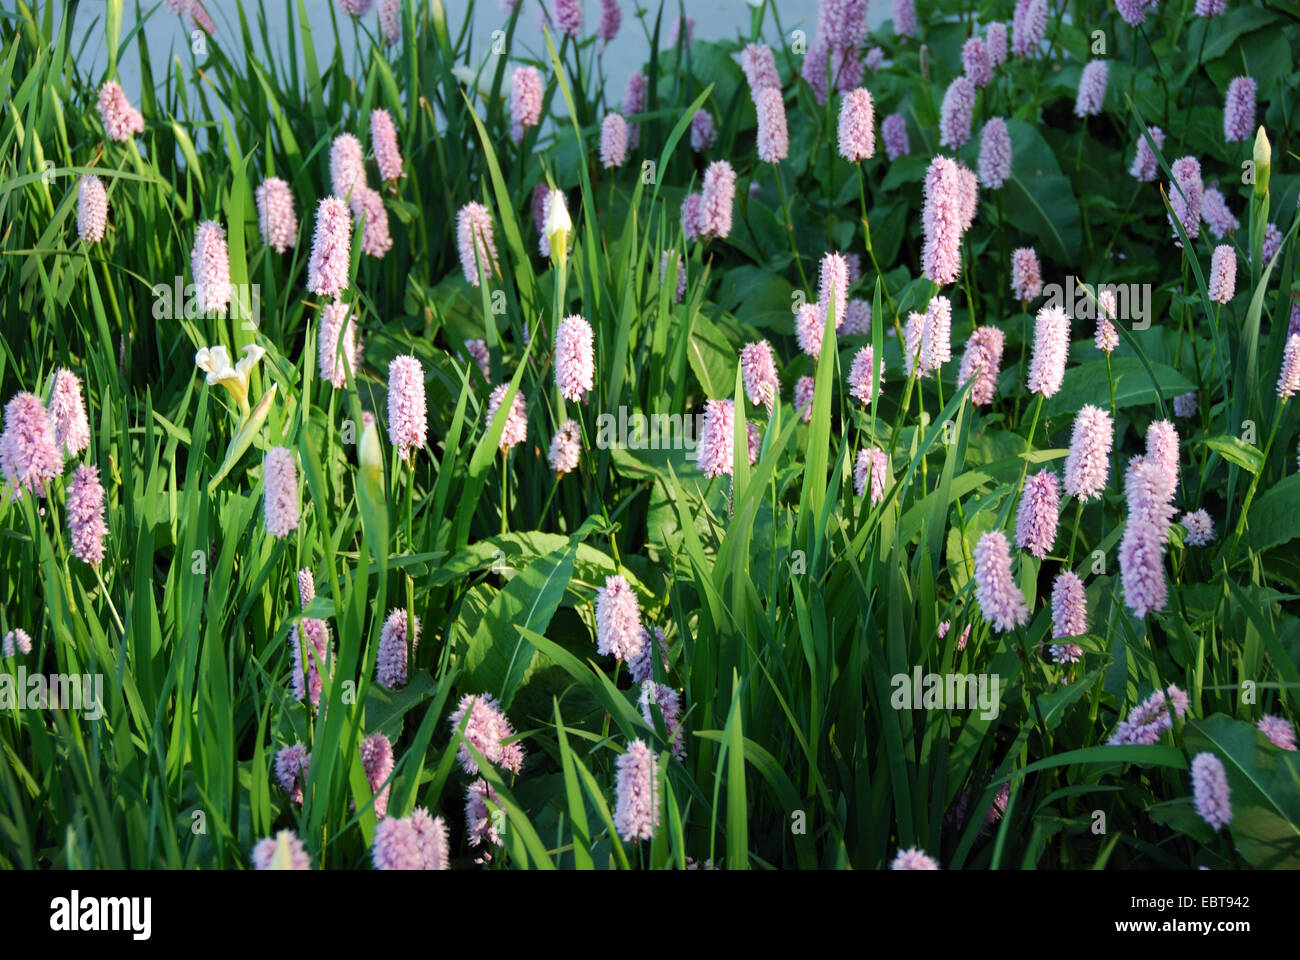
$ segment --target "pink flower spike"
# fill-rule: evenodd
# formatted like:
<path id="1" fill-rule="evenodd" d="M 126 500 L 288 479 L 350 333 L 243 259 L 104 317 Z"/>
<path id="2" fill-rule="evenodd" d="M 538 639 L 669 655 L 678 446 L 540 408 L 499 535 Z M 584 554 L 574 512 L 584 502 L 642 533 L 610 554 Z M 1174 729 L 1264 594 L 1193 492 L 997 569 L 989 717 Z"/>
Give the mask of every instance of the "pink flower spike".
<path id="1" fill-rule="evenodd" d="M 583 0 L 555 0 L 554 7 L 556 24 L 562 32 L 576 39 L 582 31 L 584 21 Z"/>
<path id="2" fill-rule="evenodd" d="M 5 657 L 11 658 L 19 654 L 26 655 L 31 653 L 32 647 L 32 640 L 28 633 L 22 628 L 14 628 L 6 633 L 0 646 L 0 653 Z"/>
<path id="3" fill-rule="evenodd" d="M 985 325 L 973 331 L 968 341 L 961 363 L 958 381 L 959 389 L 974 377 L 975 382 L 970 394 L 972 404 L 978 406 L 991 404 L 996 391 L 1004 344 L 1004 334 L 999 328 Z"/>
<path id="4" fill-rule="evenodd" d="M 947 87 L 941 106 L 940 131 L 939 145 L 956 150 L 961 148 L 970 137 L 972 116 L 975 98 L 975 85 L 965 76 L 959 75 Z"/>
<path id="5" fill-rule="evenodd" d="M 9 400 L 4 409 L 4 432 L 0 436 L 0 468 L 10 489 L 10 500 L 20 500 L 24 489 L 42 498 L 46 496 L 48 481 L 62 474 L 65 459 L 60 453 L 53 425 L 40 398 L 28 392 L 20 392 Z"/>
<path id="6" fill-rule="evenodd" d="M 872 157 L 875 151 L 874 110 L 871 94 L 864 88 L 858 88 L 845 93 L 841 106 L 838 132 L 839 150 L 842 157 L 852 164 Z"/>
<path id="7" fill-rule="evenodd" d="M 310 769 L 311 755 L 300 742 L 277 752 L 274 762 L 274 773 L 278 783 L 293 803 L 301 806 L 304 801 L 304 786 Z"/>
<path id="8" fill-rule="evenodd" d="M 330 152 L 330 175 L 333 195 L 339 199 L 346 201 L 357 188 L 366 186 L 367 182 L 364 161 L 364 151 L 358 138 L 350 133 L 342 133 L 332 140 Z"/>
<path id="9" fill-rule="evenodd" d="M 336 298 L 349 286 L 350 254 L 352 231 L 352 222 L 346 204 L 336 197 L 328 196 L 320 200 L 317 210 L 316 223 L 309 265 L 307 286 L 310 291 L 326 298 Z"/>
<path id="10" fill-rule="evenodd" d="M 890 868 L 892 870 L 940 870 L 937 862 L 919 848 L 911 848 L 906 850 L 901 850 L 892 862 Z"/>
<path id="11" fill-rule="evenodd" d="M 1250 139 L 1254 132 L 1255 103 L 1257 86 L 1255 80 L 1248 76 L 1241 76 L 1231 80 L 1226 94 L 1224 112 L 1224 138 L 1226 142 L 1240 142 Z"/>
<path id="12" fill-rule="evenodd" d="M 394 608 L 389 613 L 381 629 L 381 635 L 376 656 L 376 680 L 382 685 L 390 689 L 396 689 L 405 685 L 408 678 L 408 623 L 406 609 Z M 413 619 L 413 627 L 410 651 L 412 658 L 418 647 L 421 625 L 418 617 Z"/>
<path id="13" fill-rule="evenodd" d="M 1011 176 L 1012 147 L 1005 121 L 999 117 L 994 117 L 987 122 L 981 135 L 978 166 L 980 183 L 991 189 L 1000 189 Z"/>
<path id="14" fill-rule="evenodd" d="M 378 0 L 378 13 L 381 29 L 386 45 L 394 46 L 402 39 L 401 8 L 402 0 Z"/>
<path id="15" fill-rule="evenodd" d="M 688 242 L 700 239 L 704 234 L 704 226 L 701 220 L 701 212 L 700 208 L 702 199 L 701 194 L 693 193 L 686 196 L 682 202 L 680 217 L 684 238 Z"/>
<path id="16" fill-rule="evenodd" d="M 870 304 L 861 299 L 852 299 L 846 302 L 844 316 L 838 332 L 845 336 L 869 336 L 871 332 L 872 313 Z M 850 283 L 852 283 L 854 274 L 852 263 L 852 255 L 848 259 L 850 263 Z"/>
<path id="17" fill-rule="evenodd" d="M 850 388 L 850 395 L 865 405 L 871 405 L 873 388 L 878 393 L 884 382 L 882 362 L 880 371 L 875 370 L 873 349 L 869 344 L 859 350 L 853 359 L 847 380 Z"/>
<path id="18" fill-rule="evenodd" d="M 805 423 L 809 423 L 811 419 L 815 387 L 814 377 L 808 376 L 803 376 L 796 382 L 793 393 L 793 402 L 796 409 L 801 415 Z"/>
<path id="19" fill-rule="evenodd" d="M 580 428 L 576 420 L 569 419 L 562 424 L 553 437 L 548 456 L 548 462 L 555 474 L 562 475 L 575 471 L 579 464 L 582 442 Z"/>
<path id="20" fill-rule="evenodd" d="M 1294 728 L 1285 718 L 1273 715 L 1268 715 L 1260 719 L 1256 725 L 1272 744 L 1282 749 L 1292 751 L 1297 751 L 1297 742 Z"/>
<path id="21" fill-rule="evenodd" d="M 1167 586 L 1163 566 L 1163 556 L 1167 541 L 1168 529 L 1174 510 L 1171 504 L 1174 494 L 1174 487 L 1165 471 L 1158 465 L 1139 457 L 1132 460 L 1125 476 L 1125 491 L 1128 504 L 1128 515 L 1119 551 L 1122 584 L 1125 603 L 1139 618 L 1151 612 L 1163 610 L 1167 600 Z"/>
<path id="22" fill-rule="evenodd" d="M 651 682 L 654 677 L 654 665 L 653 654 L 657 649 L 661 666 L 665 677 L 669 668 L 667 640 L 663 630 L 657 626 L 652 629 L 644 629 L 644 643 L 640 654 L 628 662 L 629 670 L 634 683 L 645 684 Z"/>
<path id="23" fill-rule="evenodd" d="M 1175 416 L 1183 419 L 1194 417 L 1198 411 L 1198 400 L 1197 395 L 1194 391 L 1176 396 L 1173 401 L 1173 405 Z"/>
<path id="24" fill-rule="evenodd" d="M 1037 298 L 1041 293 L 1043 288 L 1038 258 L 1034 248 L 1017 248 L 1012 254 L 1012 271 L 1011 290 L 1016 299 L 1027 303 Z"/>
<path id="25" fill-rule="evenodd" d="M 207 220 L 199 224 L 191 257 L 191 264 L 199 311 L 204 315 L 224 316 L 231 301 L 230 265 L 225 231 L 217 221 Z"/>
<path id="26" fill-rule="evenodd" d="M 70 533 L 71 552 L 74 556 L 95 568 L 104 560 L 105 554 L 104 540 L 108 532 L 104 519 L 105 503 L 105 491 L 99 480 L 97 468 L 83 463 L 77 468 L 67 489 L 67 509 Z"/>
<path id="27" fill-rule="evenodd" d="M 626 122 L 622 116 L 614 111 L 606 114 L 602 122 L 599 153 L 601 164 L 605 169 L 623 166 L 626 159 L 628 148 L 628 134 Z"/>
<path id="28" fill-rule="evenodd" d="M 372 862 L 376 870 L 421 870 L 424 864 L 419 837 L 414 826 L 408 818 L 385 818 L 376 825 L 371 853 Z"/>
<path id="29" fill-rule="evenodd" d="M 995 69 L 1005 63 L 1008 55 L 1008 42 L 1007 27 L 1005 23 L 995 21 L 988 24 L 986 30 L 986 39 L 991 66 Z"/>
<path id="30" fill-rule="evenodd" d="M 1227 202 L 1222 192 L 1214 186 L 1205 189 L 1202 196 L 1201 216 L 1204 222 L 1216 237 L 1223 238 L 1240 228 L 1240 223 L 1227 206 Z"/>
<path id="31" fill-rule="evenodd" d="M 275 538 L 283 538 L 297 528 L 300 519 L 297 480 L 297 469 L 292 451 L 285 447 L 274 447 L 267 451 L 264 461 L 264 496 L 265 522 L 267 533 Z"/>
<path id="32" fill-rule="evenodd" d="M 1070 319 L 1059 306 L 1049 305 L 1040 309 L 1036 317 L 1034 342 L 1027 383 L 1027 389 L 1048 399 L 1058 392 L 1063 382 L 1070 343 Z"/>
<path id="33" fill-rule="evenodd" d="M 660 267 L 660 277 L 663 282 L 667 284 L 670 271 L 670 265 L 669 256 L 673 258 L 675 265 L 671 267 L 676 271 L 676 288 L 674 298 L 674 303 L 681 303 L 687 287 L 686 264 L 674 250 L 664 250 L 661 256 Z"/>
<path id="34" fill-rule="evenodd" d="M 1065 467 L 1064 489 L 1067 494 L 1085 503 L 1091 499 L 1099 498 L 1107 483 L 1110 453 L 1113 440 L 1113 425 L 1110 415 L 1098 407 L 1084 404 L 1076 417 Z"/>
<path id="35" fill-rule="evenodd" d="M 629 76 L 626 84 L 621 113 L 626 117 L 631 117 L 647 112 L 648 80 L 645 75 L 639 72 L 635 72 Z M 633 122 L 629 127 L 628 140 L 628 150 L 635 150 L 639 144 L 639 124 Z"/>
<path id="36" fill-rule="evenodd" d="M 523 66 L 515 69 L 512 75 L 512 87 L 510 105 L 512 124 L 512 138 L 516 143 L 521 140 L 526 129 L 538 125 L 540 120 L 544 90 L 543 78 L 537 68 L 530 66 Z"/>
<path id="37" fill-rule="evenodd" d="M 323 378 L 330 382 L 335 389 L 344 388 L 349 373 L 355 379 L 358 366 L 359 354 L 356 323 L 348 305 L 340 300 L 335 300 L 325 306 L 322 312 L 319 337 L 319 367 Z"/>
<path id="38" fill-rule="evenodd" d="M 1216 831 L 1230 822 L 1233 816 L 1230 801 L 1230 791 L 1223 762 L 1214 754 L 1209 752 L 1201 752 L 1194 757 L 1191 766 L 1194 802 L 1198 815 Z"/>
<path id="39" fill-rule="evenodd" d="M 1207 511 L 1202 509 L 1184 515 L 1181 522 L 1186 532 L 1184 542 L 1189 546 L 1206 546 L 1214 539 L 1214 529 L 1213 522 Z"/>
<path id="40" fill-rule="evenodd" d="M 516 774 L 521 772 L 525 754 L 522 745 L 514 739 L 516 734 L 501 708 L 498 700 L 491 694 L 465 694 L 461 699 L 457 709 L 449 718 L 449 725 L 453 733 L 461 728 L 461 724 L 468 713 L 469 718 L 465 723 L 462 741 L 457 753 L 457 758 L 464 773 L 476 774 L 479 768 L 470 746 L 480 753 L 488 762 Z"/>
<path id="41" fill-rule="evenodd" d="M 754 94 L 758 125 L 757 136 L 757 154 L 762 162 L 775 164 L 787 157 L 789 150 L 789 141 L 784 100 L 780 89 L 776 87 L 766 87 L 757 90 Z"/>
<path id="42" fill-rule="evenodd" d="M 741 67 L 746 77 L 752 97 L 758 90 L 769 87 L 780 88 L 781 84 L 772 49 L 768 46 L 763 44 L 750 43 L 741 51 L 740 58 Z"/>
<path id="43" fill-rule="evenodd" d="M 389 233 L 388 217 L 382 196 L 378 191 L 366 186 L 357 186 L 353 191 L 350 198 L 350 206 L 356 221 L 364 223 L 361 245 L 362 252 L 370 257 L 381 258 L 391 249 L 393 242 Z"/>
<path id="44" fill-rule="evenodd" d="M 300 702 L 309 694 L 312 707 L 318 707 L 323 688 L 320 666 L 330 667 L 333 662 L 328 625 L 326 621 L 314 618 L 303 618 L 290 629 L 290 644 L 294 658 L 294 667 L 291 679 L 292 691 L 296 700 Z M 314 582 L 310 569 L 305 568 L 298 573 L 299 594 L 301 606 L 305 609 L 314 596 Z"/>
<path id="45" fill-rule="evenodd" d="M 699 109 L 692 119 L 691 128 L 691 148 L 693 152 L 705 152 L 709 150 L 715 145 L 717 136 L 713 117 L 707 110 Z"/>
<path id="46" fill-rule="evenodd" d="M 490 279 L 493 274 L 500 276 L 500 268 L 493 236 L 493 226 L 491 214 L 484 205 L 471 201 L 463 206 L 457 213 L 457 239 L 462 269 L 467 282 L 476 287 L 480 286 L 480 275 Z"/>
<path id="47" fill-rule="evenodd" d="M 1081 636 L 1087 632 L 1087 617 L 1085 588 L 1080 578 L 1071 571 L 1064 571 L 1058 575 L 1054 583 L 1052 595 L 1052 607 L 1053 637 L 1057 639 Z"/>
<path id="48" fill-rule="evenodd" d="M 777 397 L 780 393 L 780 385 L 776 370 L 775 358 L 770 344 L 766 340 L 747 344 L 740 350 L 740 357 L 742 376 L 747 397 L 752 404 L 763 407 L 770 413 Z"/>
<path id="49" fill-rule="evenodd" d="M 806 302 L 800 307 L 795 320 L 795 331 L 797 340 L 802 351 L 806 354 L 816 359 L 820 356 L 824 334 L 824 316 L 816 304 Z"/>
<path id="50" fill-rule="evenodd" d="M 617 800 L 614 821 L 615 827 L 624 841 L 650 840 L 659 824 L 658 780 L 658 760 L 643 740 L 637 739 L 629 744 L 626 752 L 617 758 Z"/>
<path id="51" fill-rule="evenodd" d="M 257 187 L 255 195 L 260 233 L 265 244 L 280 254 L 296 244 L 298 224 L 290 188 L 284 180 L 276 177 L 270 177 Z"/>
<path id="52" fill-rule="evenodd" d="M 571 315 L 561 320 L 556 331 L 554 368 L 556 385 L 561 395 L 568 400 L 578 403 L 594 386 L 594 334 L 589 323 L 581 315 Z"/>
<path id="53" fill-rule="evenodd" d="M 55 373 L 47 415 L 54 430 L 55 444 L 69 457 L 75 457 L 89 446 L 90 438 L 89 427 L 79 379 L 69 370 L 60 367 Z"/>
<path id="54" fill-rule="evenodd" d="M 918 28 L 914 0 L 892 0 L 891 13 L 894 30 L 899 36 L 916 38 L 918 34 Z"/>
<path id="55" fill-rule="evenodd" d="M 710 164 L 705 174 L 699 209 L 700 224 L 704 236 L 715 238 L 726 238 L 731 231 L 733 210 L 735 198 L 735 172 L 725 159 Z"/>
<path id="56" fill-rule="evenodd" d="M 1095 116 L 1101 113 L 1104 104 L 1108 75 L 1108 68 L 1106 60 L 1091 60 L 1086 64 L 1080 78 L 1074 112 L 1077 117 Z"/>
<path id="57" fill-rule="evenodd" d="M 1286 343 L 1277 386 L 1277 394 L 1284 402 L 1300 390 L 1300 335 L 1292 334 L 1288 338 Z"/>
<path id="58" fill-rule="evenodd" d="M 964 196 L 968 191 L 961 172 L 966 169 L 948 157 L 935 156 L 926 174 L 924 185 L 922 270 L 927 279 L 941 287 L 953 282 L 959 277 L 961 260 L 960 249 L 962 234 L 969 222 L 967 215 L 973 213 L 971 198 Z"/>
<path id="59" fill-rule="evenodd" d="M 108 204 L 106 190 L 101 180 L 95 175 L 83 175 L 78 183 L 78 207 L 77 222 L 78 238 L 87 243 L 98 243 L 103 239 L 107 223 Z"/>
<path id="60" fill-rule="evenodd" d="M 643 681 L 642 691 L 639 698 L 639 704 L 643 718 L 649 726 L 654 727 L 654 715 L 650 705 L 661 715 L 668 738 L 672 755 L 680 760 L 685 758 L 684 731 L 681 721 L 682 708 L 680 694 L 669 686 L 651 681 Z"/>
<path id="61" fill-rule="evenodd" d="M 961 55 L 965 75 L 975 87 L 980 88 L 987 86 L 991 82 L 993 75 L 993 67 L 988 47 L 983 39 L 973 35 L 964 42 Z"/>
<path id="62" fill-rule="evenodd" d="M 1109 354 L 1119 345 L 1119 335 L 1112 321 L 1116 318 L 1116 299 L 1112 290 L 1102 290 L 1098 295 L 1098 307 L 1097 324 L 1094 342 L 1097 349 Z"/>
<path id="63" fill-rule="evenodd" d="M 1158 160 L 1147 141 L 1146 137 L 1140 137 L 1137 143 L 1136 152 L 1133 163 L 1130 168 L 1130 175 L 1140 182 L 1154 182 L 1158 176 Z M 1148 132 L 1157 149 L 1163 149 L 1165 138 L 1164 132 L 1158 126 L 1150 126 Z"/>
<path id="64" fill-rule="evenodd" d="M 824 322 L 827 310 L 834 306 L 834 326 L 837 331 L 843 325 L 847 300 L 848 276 L 848 264 L 843 255 L 838 253 L 828 253 L 823 257 L 820 266 L 818 308 Z"/>
<path id="65" fill-rule="evenodd" d="M 617 0 L 601 0 L 602 14 L 597 32 L 599 37 L 607 43 L 612 42 L 617 34 L 621 24 L 621 9 Z"/>
<path id="66" fill-rule="evenodd" d="M 361 760 L 371 792 L 375 794 L 374 809 L 376 818 L 381 820 L 386 817 L 390 785 L 388 781 L 394 767 L 393 747 L 391 741 L 381 733 L 376 733 L 362 740 L 359 751 Z"/>
<path id="67" fill-rule="evenodd" d="M 730 399 L 707 401 L 696 452 L 698 464 L 706 479 L 732 474 L 734 469 L 734 401 Z"/>
<path id="68" fill-rule="evenodd" d="M 499 451 L 503 454 L 507 453 L 510 449 L 525 440 L 527 431 L 526 402 L 522 390 L 517 390 L 506 418 L 499 442 Z M 494 419 L 503 401 L 509 385 L 503 383 L 494 388 L 490 395 L 485 418 L 485 429 L 490 430 Z"/>
<path id="69" fill-rule="evenodd" d="M 927 307 L 921 345 L 921 367 L 925 376 L 939 371 L 944 363 L 951 359 L 951 304 L 947 297 L 939 295 L 932 298 Z"/>
<path id="70" fill-rule="evenodd" d="M 403 161 L 392 116 L 384 109 L 374 109 L 371 114 L 370 126 L 372 148 L 380 173 L 381 180 L 388 183 L 394 183 L 405 175 Z"/>
<path id="71" fill-rule="evenodd" d="M 1012 24 L 1012 53 L 1018 57 L 1035 57 L 1039 52 L 1045 36 L 1048 18 L 1047 0 L 1018 0 Z"/>
<path id="72" fill-rule="evenodd" d="M 860 449 L 855 462 L 855 491 L 858 496 L 863 496 L 870 482 L 870 506 L 874 507 L 882 501 L 886 492 L 888 482 L 892 479 L 889 459 L 885 451 L 877 447 Z"/>
<path id="73" fill-rule="evenodd" d="M 423 369 L 418 359 L 409 355 L 399 355 L 390 362 L 388 374 L 388 412 L 390 441 L 403 461 L 409 461 L 412 450 L 425 446 L 427 433 L 427 410 Z"/>
<path id="74" fill-rule="evenodd" d="M 1179 437 L 1174 424 L 1167 420 L 1150 422 L 1146 435 L 1146 461 L 1156 466 L 1164 472 L 1167 481 L 1171 488 L 1177 488 L 1179 463 Z"/>
<path id="75" fill-rule="evenodd" d="M 118 142 L 124 142 L 144 131 L 144 120 L 142 114 L 129 103 L 123 90 L 117 82 L 110 80 L 103 85 L 99 92 L 97 106 L 104 127 L 109 139 Z"/>
<path id="76" fill-rule="evenodd" d="M 1059 482 L 1054 472 L 1047 470 L 1029 477 L 1025 481 L 1017 518 L 1016 545 L 1041 560 L 1046 557 L 1056 541 L 1059 509 Z"/>
<path id="77" fill-rule="evenodd" d="M 1199 161 L 1190 155 L 1175 160 L 1171 166 L 1174 180 L 1167 192 L 1170 206 L 1190 240 L 1195 240 L 1199 234 L 1203 189 L 1201 170 Z M 1174 231 L 1175 238 L 1178 231 Z"/>
<path id="78" fill-rule="evenodd" d="M 617 660 L 630 661 L 636 658 L 641 651 L 645 639 L 636 596 L 626 579 L 616 574 L 606 578 L 605 586 L 597 590 L 595 609 L 597 632 L 597 652 L 602 655 L 613 655 Z"/>
<path id="79" fill-rule="evenodd" d="M 996 631 L 1001 632 L 1023 625 L 1028 619 L 1028 611 L 1022 594 L 1012 578 L 1010 549 L 1005 535 L 999 531 L 990 531 L 981 537 L 974 550 L 976 591 L 976 597 L 984 617 Z"/>
<path id="80" fill-rule="evenodd" d="M 928 372 L 924 366 L 924 337 L 925 315 L 915 312 L 910 312 L 903 333 L 902 351 L 904 364 L 904 371 L 908 376 L 925 377 Z"/>
<path id="81" fill-rule="evenodd" d="M 500 834 L 496 827 L 497 817 L 504 814 L 504 807 L 498 794 L 486 780 L 481 778 L 476 780 L 467 788 L 466 794 L 465 817 L 468 842 L 472 846 L 479 846 L 486 843 L 498 846 L 502 845 Z M 484 859 L 491 859 L 486 854 Z"/>
<path id="82" fill-rule="evenodd" d="M 906 155 L 911 151 L 904 119 L 900 113 L 894 113 L 887 116 L 882 122 L 881 133 L 888 159 L 892 162 L 901 156 Z"/>

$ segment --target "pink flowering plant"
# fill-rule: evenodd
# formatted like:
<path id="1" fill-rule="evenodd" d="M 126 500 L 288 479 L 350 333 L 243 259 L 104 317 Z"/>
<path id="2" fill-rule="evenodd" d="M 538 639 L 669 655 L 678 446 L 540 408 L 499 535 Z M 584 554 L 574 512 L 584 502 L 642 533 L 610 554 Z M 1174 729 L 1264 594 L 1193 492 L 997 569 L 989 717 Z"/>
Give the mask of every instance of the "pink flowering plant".
<path id="1" fill-rule="evenodd" d="M 0 670 L 82 668 L 105 673 L 103 718 L 1 708 L 1 865 L 47 867 L 393 869 L 854 867 L 876 869 L 1300 867 L 1300 753 L 1295 752 L 1300 652 L 1300 287 L 1295 146 L 1300 20 L 1277 4 L 909 0 L 752 3 L 727 37 L 672 2 L 360 2 L 287 6 L 292 44 L 236 27 L 259 22 L 258 0 L 165 4 L 125 31 L 118 2 L 0 17 L 4 111 L 0 380 Z M 913 674 L 988 680 L 988 704 L 914 703 Z M 157 31 L 192 28 L 205 39 L 156 69 Z M 796 799 L 813 828 L 788 830 Z M 481 21 L 502 31 L 489 57 Z"/>

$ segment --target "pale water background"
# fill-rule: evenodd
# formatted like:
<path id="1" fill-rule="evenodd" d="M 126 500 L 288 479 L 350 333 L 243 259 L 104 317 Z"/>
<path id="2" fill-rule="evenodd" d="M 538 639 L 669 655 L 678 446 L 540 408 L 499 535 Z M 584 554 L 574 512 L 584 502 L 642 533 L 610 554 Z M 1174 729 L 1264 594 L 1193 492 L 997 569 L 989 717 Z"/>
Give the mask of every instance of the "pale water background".
<path id="1" fill-rule="evenodd" d="M 155 83 L 162 84 L 169 58 L 178 56 L 184 74 L 191 75 L 190 37 L 180 19 L 154 0 L 141 3 L 145 12 L 159 5 L 144 27 Z M 621 0 L 622 26 L 603 56 L 606 81 L 620 96 L 627 77 L 647 59 L 648 43 L 640 23 L 634 16 L 638 0 Z M 695 20 L 694 37 L 713 41 L 749 35 L 751 8 L 745 0 L 685 0 L 686 15 Z M 333 0 L 304 0 L 319 64 L 327 63 L 336 49 L 329 7 L 334 6 L 347 67 L 357 62 L 352 20 Z M 107 66 L 107 52 L 102 40 L 104 4 L 98 0 L 83 0 L 74 27 L 72 50 L 77 51 L 85 43 L 80 69 L 93 82 L 99 80 Z M 207 0 L 205 5 L 217 26 L 217 35 L 205 42 L 223 44 L 232 59 L 243 58 L 243 47 L 235 42 L 239 36 L 237 5 L 242 4 L 256 37 L 258 0 Z M 473 66 L 490 56 L 493 31 L 502 27 L 507 19 L 497 0 L 480 0 L 473 5 Z M 538 28 L 539 0 L 521 0 L 523 5 L 514 41 L 526 55 L 538 56 L 544 47 Z M 816 24 L 817 0 L 777 0 L 784 30 L 804 29 L 811 40 Z M 260 0 L 271 38 L 279 45 L 274 55 L 281 64 L 287 56 L 288 25 L 285 0 Z M 137 50 L 132 45 L 119 65 L 118 77 L 132 103 L 139 103 L 141 77 Z M 455 38 L 470 6 L 466 0 L 444 0 L 449 31 Z M 676 0 L 666 0 L 660 44 L 666 48 L 678 10 Z M 584 0 L 585 34 L 594 33 L 600 18 L 600 0 Z M 869 24 L 874 28 L 890 16 L 888 0 L 875 0 L 870 7 Z M 134 0 L 127 0 L 122 33 L 126 37 L 137 23 Z M 769 8 L 764 23 L 764 37 L 775 44 L 776 27 Z M 378 35 L 377 11 L 373 8 L 362 20 L 371 32 Z M 649 12 L 648 27 L 652 29 L 657 0 L 639 0 Z M 553 12 L 553 0 L 546 5 Z"/>

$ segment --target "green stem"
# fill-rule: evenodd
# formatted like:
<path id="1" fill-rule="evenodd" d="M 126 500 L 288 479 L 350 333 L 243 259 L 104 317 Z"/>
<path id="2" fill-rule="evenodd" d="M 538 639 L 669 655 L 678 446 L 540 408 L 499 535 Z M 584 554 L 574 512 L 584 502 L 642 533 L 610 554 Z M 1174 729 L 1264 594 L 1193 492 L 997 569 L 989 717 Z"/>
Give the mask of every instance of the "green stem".
<path id="1" fill-rule="evenodd" d="M 501 512 L 501 531 L 502 535 L 508 534 L 508 451 L 501 454 L 502 462 L 502 471 L 501 475 L 502 485 Z"/>
<path id="2" fill-rule="evenodd" d="M 113 618 L 113 620 L 123 640 L 126 640 L 126 632 L 122 621 L 113 603 L 107 587 L 103 579 L 99 564 L 92 564 L 93 568 L 101 589 L 101 594 Z"/>
<path id="3" fill-rule="evenodd" d="M 1043 402 L 1043 395 L 1039 393 L 1035 402 L 1031 428 L 1026 441 L 1027 445 L 1024 457 L 1024 462 L 1021 475 L 1017 486 L 1016 501 L 1019 500 L 1028 471 L 1030 454 L 1033 450 L 1033 441 Z"/>
<path id="4" fill-rule="evenodd" d="M 1249 509 L 1262 475 L 1286 405 L 1287 399 L 1283 398 L 1279 404 L 1275 414 L 1269 436 L 1264 448 L 1259 472 L 1252 476 L 1252 480 L 1242 507 L 1235 530 L 1233 543 L 1228 555 L 1228 562 L 1230 566 L 1245 527 Z"/>
<path id="5" fill-rule="evenodd" d="M 1083 506 L 1083 502 L 1081 499 L 1076 501 L 1076 507 L 1074 527 L 1072 532 L 1070 545 L 1066 565 L 1066 569 L 1072 570 L 1076 543 L 1081 522 L 1081 518 Z"/>
<path id="6" fill-rule="evenodd" d="M 773 169 L 788 236 L 797 267 L 805 290 L 810 289 L 807 277 L 804 271 L 795 240 L 794 230 L 787 200 L 778 165 L 773 164 Z"/>
<path id="7" fill-rule="evenodd" d="M 1111 353 L 1106 351 L 1106 362 L 1110 399 L 1110 406 L 1112 429 L 1117 429 L 1117 417 L 1116 388 L 1111 365 Z M 1111 448 L 1115 481 L 1119 483 L 1118 449 L 1116 444 L 1112 441 Z"/>

